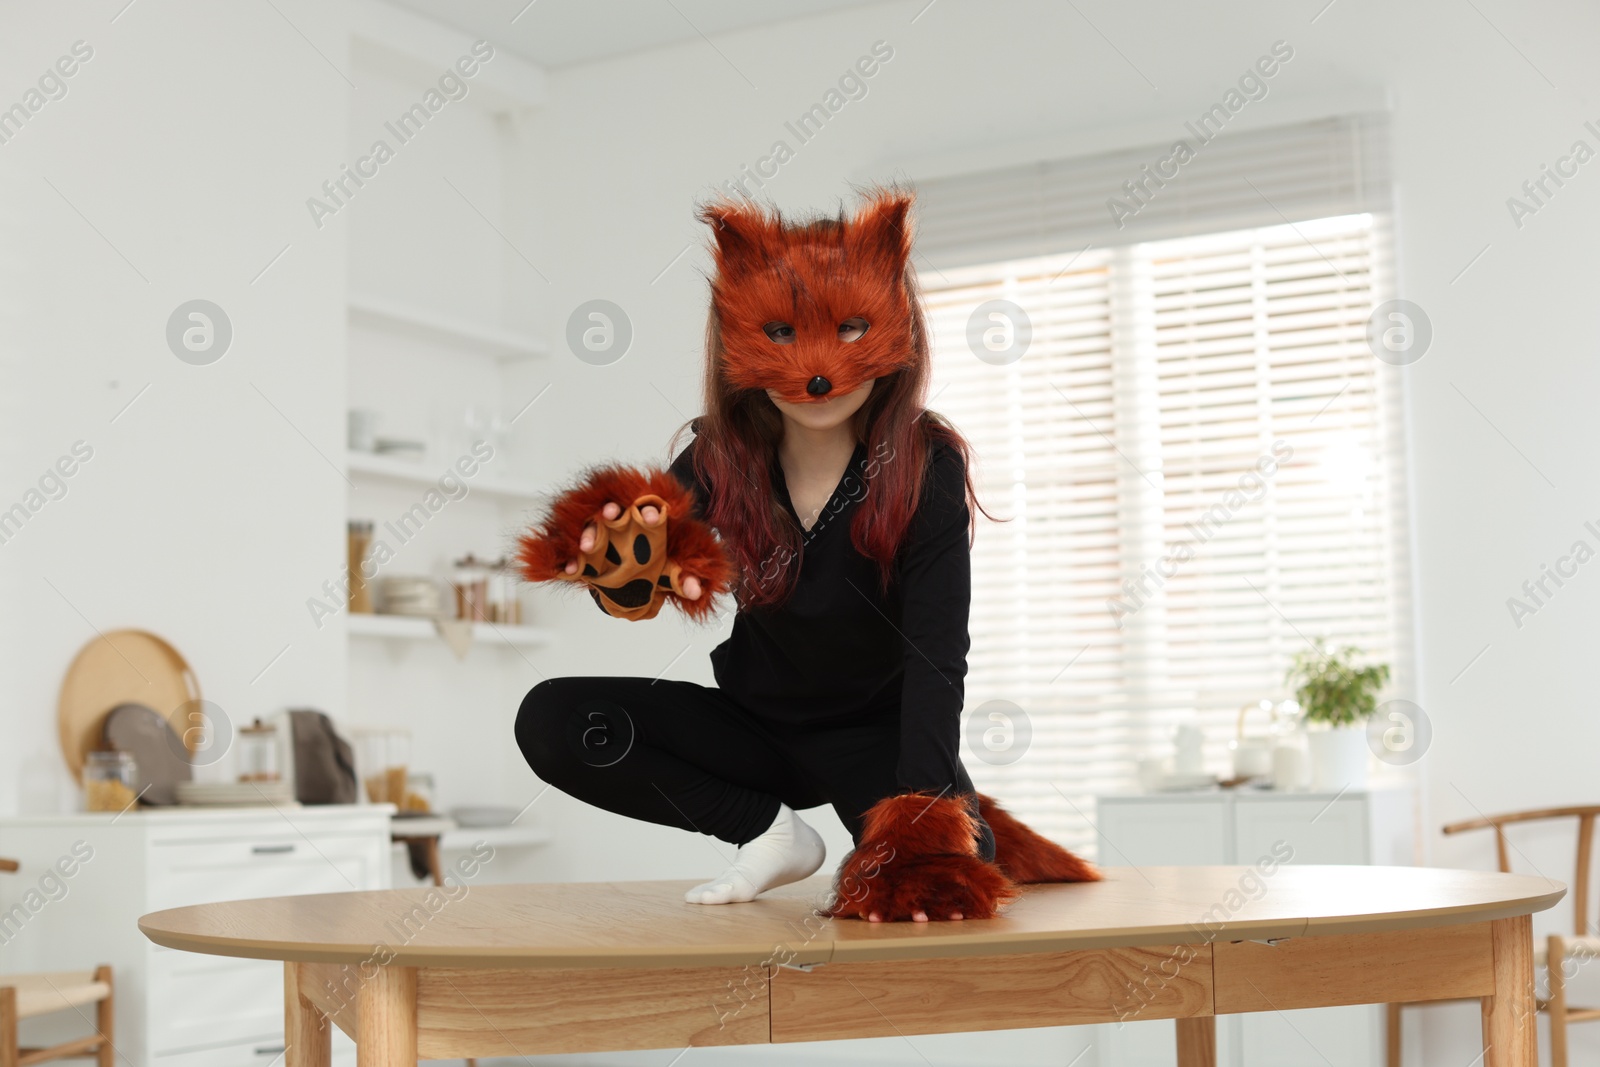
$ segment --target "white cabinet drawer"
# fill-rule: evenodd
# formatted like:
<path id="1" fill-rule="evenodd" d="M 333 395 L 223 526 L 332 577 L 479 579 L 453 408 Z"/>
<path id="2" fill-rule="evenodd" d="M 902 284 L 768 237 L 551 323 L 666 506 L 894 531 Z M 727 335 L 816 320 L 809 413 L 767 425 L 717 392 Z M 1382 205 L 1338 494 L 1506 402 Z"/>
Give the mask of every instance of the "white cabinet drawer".
<path id="1" fill-rule="evenodd" d="M 1221 796 L 1167 800 L 1141 798 L 1133 800 L 1101 798 L 1097 814 L 1102 862 L 1112 865 L 1127 864 L 1135 866 L 1200 865 L 1230 864 L 1233 851 L 1228 807 Z"/>
<path id="2" fill-rule="evenodd" d="M 1368 808 L 1364 798 L 1341 798 L 1330 801 L 1324 798 L 1273 797 L 1270 802 L 1241 798 L 1236 807 L 1237 846 L 1234 863 L 1253 864 L 1265 857 L 1276 855 L 1282 858 L 1282 842 L 1294 851 L 1288 862 L 1299 864 L 1366 864 L 1371 862 L 1367 838 Z"/>
<path id="3" fill-rule="evenodd" d="M 244 1041 L 238 1045 L 225 1045 L 220 1048 L 205 1048 L 189 1053 L 174 1053 L 169 1056 L 155 1056 L 150 1059 L 150 1067 L 283 1067 L 283 1034 L 279 1033 L 265 1041 Z M 344 1036 L 343 1030 L 333 1030 L 333 1067 L 355 1067 L 355 1042 Z"/>
<path id="4" fill-rule="evenodd" d="M 158 1055 L 227 1043 L 266 1046 L 281 1045 L 283 965 L 278 962 L 235 959 L 176 951 L 151 949 L 149 973 L 149 1002 L 152 1046 Z"/>
<path id="5" fill-rule="evenodd" d="M 378 866 L 388 860 L 385 840 L 371 836 L 283 836 L 189 844 L 158 844 L 151 847 L 149 905 L 152 910 L 232 899 L 349 891 L 383 884 Z"/>
<path id="6" fill-rule="evenodd" d="M 78 873 L 64 879 L 71 891 L 33 916 L 22 936 L 0 949 L 0 969 L 47 971 L 71 965 L 111 964 L 118 977 L 117 1034 L 119 1067 L 282 1067 L 281 964 L 184 954 L 155 947 L 137 932 L 137 918 L 152 911 L 216 900 L 388 888 L 391 876 L 390 816 L 387 808 L 324 805 L 289 809 L 150 809 L 110 820 L 92 816 L 0 816 L 0 854 L 21 860 L 32 884 L 78 841 L 92 849 L 92 859 L 77 854 Z M 65 1019 L 38 1019 L 39 1038 L 76 1036 L 83 1023 L 70 1012 Z M 341 1033 L 332 1036 L 338 1063 L 354 1067 L 353 1047 Z"/>
<path id="7" fill-rule="evenodd" d="M 157 1054 L 152 1063 L 152 1067 L 271 1067 L 282 1064 L 284 1059 L 282 1033 L 267 1041 L 213 1048 L 178 1054 Z"/>
<path id="8" fill-rule="evenodd" d="M 156 1055 L 151 1062 L 151 1067 L 281 1067 L 284 1062 L 282 1034 L 268 1041 L 254 1042 L 169 1055 Z M 354 1044 L 339 1031 L 334 1036 L 333 1067 L 356 1067 Z"/>

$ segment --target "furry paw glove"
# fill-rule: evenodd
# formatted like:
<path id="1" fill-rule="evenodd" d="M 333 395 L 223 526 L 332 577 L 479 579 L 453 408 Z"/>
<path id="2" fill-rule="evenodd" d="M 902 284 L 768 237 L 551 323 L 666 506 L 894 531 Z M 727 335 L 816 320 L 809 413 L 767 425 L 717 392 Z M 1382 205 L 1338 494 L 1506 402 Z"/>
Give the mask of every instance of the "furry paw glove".
<path id="1" fill-rule="evenodd" d="M 881 800 L 867 813 L 859 846 L 842 862 L 835 880 L 830 916 L 900 921 L 914 918 L 919 910 L 932 920 L 990 918 L 1019 895 L 1021 883 L 1096 881 L 1102 877 L 1090 864 L 1028 828 L 986 795 L 976 794 L 980 814 L 995 835 L 995 861 L 989 864 L 978 856 L 977 825 L 965 798 L 909 792 Z"/>
<path id="2" fill-rule="evenodd" d="M 731 589 L 734 570 L 713 530 L 694 515 L 694 495 L 668 471 L 611 466 L 587 471 L 578 483 L 556 497 L 544 518 L 519 539 L 517 558 L 522 577 L 531 582 L 558 580 L 585 584 L 600 607 L 612 616 L 630 620 L 652 619 L 669 599 L 688 617 L 701 621 L 712 614 L 714 597 Z M 593 522 L 597 532 L 593 548 L 585 554 L 579 547 L 584 527 Z M 692 601 L 683 595 L 683 582 L 692 576 L 700 582 L 701 595 Z M 610 502 L 624 509 L 616 519 L 606 521 L 601 510 Z M 657 523 L 646 524 L 640 512 L 652 506 L 660 510 Z M 569 560 L 578 562 L 578 573 L 569 575 L 564 571 Z"/>
<path id="3" fill-rule="evenodd" d="M 860 844 L 842 863 L 836 878 L 833 904 L 828 913 L 835 917 L 879 918 L 885 921 L 910 920 L 920 911 L 933 920 L 951 919 L 957 914 L 970 919 L 992 918 L 1000 907 L 1019 895 L 1016 886 L 998 867 L 978 856 L 977 825 L 963 798 L 909 792 L 879 801 L 866 814 Z"/>

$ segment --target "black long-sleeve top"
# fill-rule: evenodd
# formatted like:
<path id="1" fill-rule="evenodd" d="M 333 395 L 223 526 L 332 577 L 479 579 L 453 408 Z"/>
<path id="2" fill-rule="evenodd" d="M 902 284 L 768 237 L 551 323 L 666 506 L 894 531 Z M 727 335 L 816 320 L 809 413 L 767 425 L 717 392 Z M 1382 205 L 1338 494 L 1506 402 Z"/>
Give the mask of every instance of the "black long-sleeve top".
<path id="1" fill-rule="evenodd" d="M 851 518 L 864 497 L 878 488 L 870 481 L 876 465 L 905 460 L 858 445 L 842 479 L 803 542 L 795 588 L 783 605 L 739 611 L 730 636 L 710 654 L 717 684 L 744 707 L 784 722 L 822 724 L 900 708 L 901 743 L 897 774 L 901 790 L 958 793 L 960 718 L 964 697 L 971 583 L 969 525 L 963 460 L 956 450 L 940 441 L 929 448 L 921 498 L 895 561 L 887 592 L 881 591 L 878 564 L 856 551 L 850 536 Z M 695 493 L 704 514 L 709 494 L 692 467 L 698 437 L 674 460 L 670 471 Z M 767 473 L 774 494 L 800 526 L 776 456 Z M 776 558 L 767 567 L 787 565 Z"/>

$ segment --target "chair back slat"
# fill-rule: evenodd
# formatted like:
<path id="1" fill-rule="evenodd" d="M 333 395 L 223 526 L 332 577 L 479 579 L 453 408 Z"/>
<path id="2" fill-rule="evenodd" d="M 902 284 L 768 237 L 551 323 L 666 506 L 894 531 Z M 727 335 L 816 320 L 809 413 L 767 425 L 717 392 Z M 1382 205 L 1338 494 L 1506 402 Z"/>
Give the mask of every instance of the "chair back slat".
<path id="1" fill-rule="evenodd" d="M 1579 819 L 1576 871 L 1574 881 L 1574 932 L 1580 936 L 1588 934 L 1588 915 L 1590 872 L 1595 814 L 1585 812 Z"/>
<path id="2" fill-rule="evenodd" d="M 1501 872 L 1512 873 L 1506 827 L 1511 824 L 1570 818 L 1577 819 L 1576 864 L 1572 890 L 1574 933 L 1580 936 L 1589 934 L 1589 899 L 1594 830 L 1600 805 L 1531 810 L 1488 816 L 1447 825 L 1442 828 L 1445 835 L 1480 829 L 1492 829 L 1494 833 L 1498 867 Z"/>

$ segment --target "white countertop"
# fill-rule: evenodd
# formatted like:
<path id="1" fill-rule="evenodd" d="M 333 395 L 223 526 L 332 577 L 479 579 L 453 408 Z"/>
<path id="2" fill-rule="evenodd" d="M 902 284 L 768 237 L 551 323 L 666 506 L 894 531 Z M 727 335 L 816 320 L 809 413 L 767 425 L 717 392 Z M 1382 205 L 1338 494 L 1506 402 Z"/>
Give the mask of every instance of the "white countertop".
<path id="1" fill-rule="evenodd" d="M 390 804 L 356 804 L 352 805 L 258 806 L 177 806 L 136 809 L 118 813 L 85 812 L 43 815 L 16 815 L 0 816 L 0 827 L 41 827 L 102 826 L 117 822 L 136 824 L 144 822 L 166 825 L 226 823 L 268 817 L 297 823 L 331 819 L 347 819 L 353 817 L 390 818 L 396 809 Z"/>
<path id="2" fill-rule="evenodd" d="M 1235 797 L 1243 801 L 1264 801 L 1296 799 L 1331 801 L 1336 798 L 1356 798 L 1374 794 L 1407 790 L 1411 788 L 1410 781 L 1371 781 L 1363 787 L 1340 790 L 1284 790 L 1238 787 L 1225 789 L 1215 786 L 1192 790 L 1155 791 L 1133 790 L 1105 792 L 1096 795 L 1098 800 L 1135 801 L 1200 800 Z"/>

